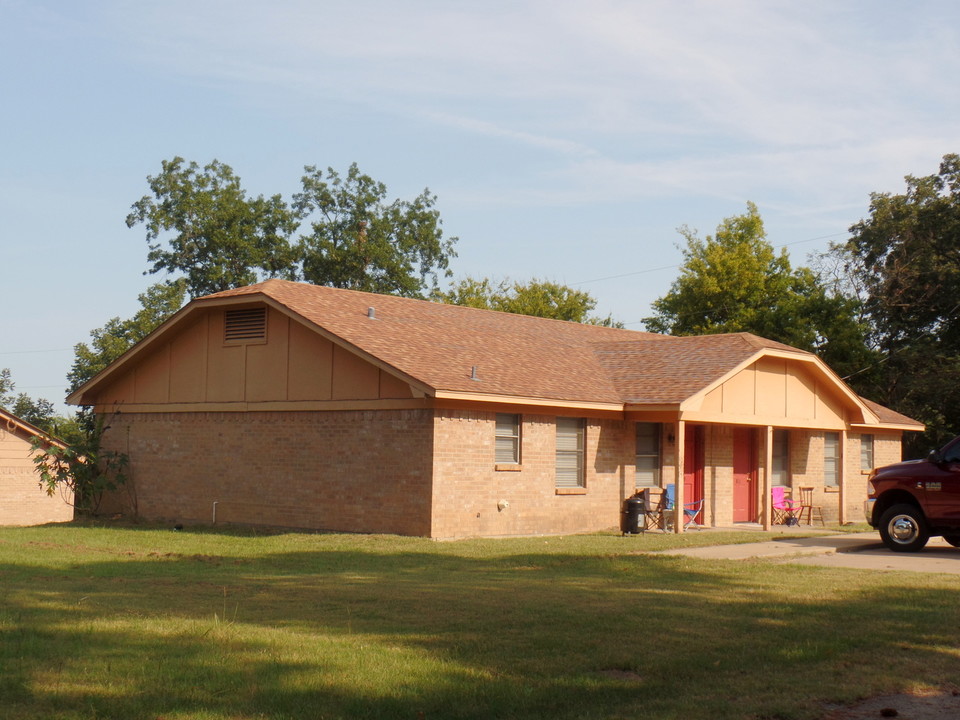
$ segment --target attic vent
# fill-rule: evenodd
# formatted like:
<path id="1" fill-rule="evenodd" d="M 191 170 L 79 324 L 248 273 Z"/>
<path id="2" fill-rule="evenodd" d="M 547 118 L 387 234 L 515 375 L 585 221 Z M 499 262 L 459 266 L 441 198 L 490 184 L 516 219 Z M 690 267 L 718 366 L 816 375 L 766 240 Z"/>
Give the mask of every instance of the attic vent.
<path id="1" fill-rule="evenodd" d="M 225 342 L 246 342 L 266 339 L 266 307 L 228 310 L 225 314 L 225 333 L 224 338 Z"/>

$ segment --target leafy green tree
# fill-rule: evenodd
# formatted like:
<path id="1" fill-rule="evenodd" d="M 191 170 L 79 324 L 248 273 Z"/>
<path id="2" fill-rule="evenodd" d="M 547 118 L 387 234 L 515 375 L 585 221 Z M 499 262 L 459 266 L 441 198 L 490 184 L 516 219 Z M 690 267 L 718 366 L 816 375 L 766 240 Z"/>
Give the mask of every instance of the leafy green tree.
<path id="1" fill-rule="evenodd" d="M 927 424 L 929 432 L 913 444 L 912 453 L 937 444 L 960 431 L 960 155 L 944 155 L 938 173 L 924 177 L 906 176 L 906 193 L 872 193 L 869 216 L 851 227 L 849 242 L 833 249 L 850 275 L 863 288 L 866 309 L 871 325 L 871 339 L 882 359 L 856 380 L 868 395 Z"/>
<path id="2" fill-rule="evenodd" d="M 144 223 L 149 247 L 148 260 L 152 265 L 147 273 L 183 273 L 191 296 L 195 297 L 253 283 L 261 277 L 292 277 L 294 273 L 294 256 L 289 239 L 297 224 L 295 216 L 280 196 L 249 198 L 241 186 L 239 178 L 228 165 L 215 160 L 201 169 L 196 162 L 185 163 L 182 157 L 162 162 L 162 170 L 157 176 L 147 176 L 151 193 L 136 202 L 126 220 L 129 227 Z M 167 245 L 161 241 L 171 232 Z"/>
<path id="3" fill-rule="evenodd" d="M 151 193 L 134 203 L 126 221 L 128 226 L 145 225 L 148 247 L 149 274 L 165 272 L 184 277 L 189 295 L 194 297 L 246 285 L 265 278 L 303 279 L 314 284 L 417 297 L 436 287 L 438 274 L 449 275 L 449 260 L 456 255 L 453 248 L 457 238 L 444 239 L 436 198 L 426 189 L 413 200 L 387 200 L 387 187 L 362 173 L 354 162 L 344 178 L 330 167 L 325 174 L 314 166 L 305 166 L 301 192 L 294 194 L 292 207 L 280 195 L 249 197 L 231 167 L 216 160 L 203 167 L 177 157 L 163 162 L 160 174 L 147 177 Z"/>
<path id="4" fill-rule="evenodd" d="M 64 419 L 57 416 L 53 403 L 47 399 L 41 398 L 35 400 L 26 393 L 15 393 L 15 386 L 9 368 L 2 368 L 0 372 L 0 406 L 12 414 L 50 434 L 55 434 L 57 424 Z"/>
<path id="5" fill-rule="evenodd" d="M 859 318 L 855 299 L 829 289 L 811 269 L 804 267 L 792 269 L 786 250 L 777 253 L 767 239 L 762 219 L 755 205 L 748 202 L 747 213 L 724 219 L 712 237 L 700 238 L 695 231 L 683 226 L 680 231 L 686 241 L 680 273 L 666 294 L 653 303 L 654 315 L 643 320 L 648 330 L 676 335 L 692 335 L 739 332 L 749 332 L 818 354 L 841 375 L 860 367 L 869 355 L 865 340 L 866 328 Z"/>
<path id="6" fill-rule="evenodd" d="M 142 308 L 131 318 L 126 320 L 116 317 L 108 321 L 105 326 L 91 331 L 91 344 L 80 343 L 75 346 L 75 359 L 67 378 L 73 391 L 101 371 L 160 325 L 183 305 L 186 297 L 187 283 L 182 279 L 177 281 L 157 283 L 138 297 Z"/>
<path id="7" fill-rule="evenodd" d="M 302 192 L 293 196 L 293 206 L 301 219 L 309 222 L 309 232 L 300 237 L 297 247 L 303 279 L 314 284 L 411 297 L 423 297 L 425 291 L 436 289 L 438 272 L 449 276 L 449 259 L 456 256 L 454 248 L 457 238 L 444 239 L 439 213 L 435 208 L 436 197 L 426 189 L 411 201 L 396 199 L 388 203 L 386 186 L 361 173 L 354 162 L 344 178 L 330 167 L 325 174 L 314 166 L 307 166 L 302 181 Z"/>
<path id="8" fill-rule="evenodd" d="M 590 315 L 597 302 L 589 293 L 553 282 L 534 279 L 526 283 L 505 279 L 496 283 L 488 278 L 477 279 L 468 277 L 456 283 L 448 292 L 434 291 L 433 299 L 450 304 L 584 323 L 611 326 L 621 326 L 610 318 L 598 318 Z"/>
<path id="9" fill-rule="evenodd" d="M 91 422 L 90 427 L 77 435 L 65 447 L 53 446 L 40 437 L 32 438 L 33 461 L 43 489 L 51 496 L 58 492 L 65 496 L 72 494 L 74 507 L 83 512 L 96 513 L 99 508 L 104 492 L 113 490 L 126 482 L 126 469 L 129 457 L 122 453 L 103 449 L 101 445 L 102 436 L 106 428 L 104 416 L 100 416 Z"/>
<path id="10" fill-rule="evenodd" d="M 10 408 L 15 400 L 13 393 L 15 389 L 15 385 L 11 377 L 11 372 L 8 367 L 0 370 L 0 406 L 6 409 Z"/>

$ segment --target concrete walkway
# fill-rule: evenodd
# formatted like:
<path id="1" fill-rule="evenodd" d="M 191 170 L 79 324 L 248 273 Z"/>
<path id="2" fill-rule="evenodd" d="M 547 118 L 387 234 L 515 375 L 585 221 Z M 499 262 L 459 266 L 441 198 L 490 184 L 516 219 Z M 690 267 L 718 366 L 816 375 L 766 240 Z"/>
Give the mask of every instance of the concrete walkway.
<path id="1" fill-rule="evenodd" d="M 960 550 L 949 545 L 941 538 L 932 538 L 926 547 L 918 553 L 897 553 L 884 548 L 876 531 L 813 537 L 784 537 L 760 542 L 735 545 L 722 545 L 660 551 L 655 554 L 683 556 L 705 559 L 726 560 L 766 559 L 773 562 L 888 571 L 900 571 L 960 574 Z"/>

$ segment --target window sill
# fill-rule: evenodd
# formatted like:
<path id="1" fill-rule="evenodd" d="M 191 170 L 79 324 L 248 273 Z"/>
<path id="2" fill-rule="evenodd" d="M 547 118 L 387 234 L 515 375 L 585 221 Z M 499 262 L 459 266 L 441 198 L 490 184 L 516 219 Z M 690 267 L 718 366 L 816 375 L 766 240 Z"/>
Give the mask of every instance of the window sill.
<path id="1" fill-rule="evenodd" d="M 824 488 L 824 492 L 827 493 L 839 493 L 841 489 L 837 486 L 825 486 Z"/>
<path id="2" fill-rule="evenodd" d="M 582 487 L 577 488 L 555 488 L 555 495 L 583 495 L 587 494 L 587 489 Z"/>
<path id="3" fill-rule="evenodd" d="M 501 463 L 499 464 L 495 464 L 495 472 L 518 472 L 522 471 L 523 467 L 521 464 L 505 464 Z"/>

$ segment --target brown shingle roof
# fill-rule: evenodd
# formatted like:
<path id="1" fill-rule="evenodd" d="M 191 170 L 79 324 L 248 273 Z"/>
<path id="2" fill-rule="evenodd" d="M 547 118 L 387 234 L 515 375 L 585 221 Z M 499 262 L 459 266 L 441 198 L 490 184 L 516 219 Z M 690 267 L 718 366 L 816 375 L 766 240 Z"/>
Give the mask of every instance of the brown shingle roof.
<path id="1" fill-rule="evenodd" d="M 601 327 L 390 296 L 273 280 L 208 296 L 204 300 L 263 294 L 350 345 L 435 390 L 573 401 L 621 403 L 620 394 L 593 351 L 593 343 L 629 338 L 666 340 L 663 335 Z M 471 370 L 476 365 L 479 381 L 471 379 Z M 368 317 L 368 307 L 374 307 L 375 320 Z"/>
<path id="2" fill-rule="evenodd" d="M 625 342 L 597 344 L 594 351 L 612 379 L 625 403 L 631 404 L 680 402 L 697 393 L 755 355 L 764 348 L 787 350 L 804 355 L 808 355 L 788 346 L 743 333 L 736 334 L 684 337 L 665 337 L 666 341 L 650 342 L 644 339 Z"/>
<path id="3" fill-rule="evenodd" d="M 216 294 L 202 300 L 262 294 L 344 341 L 436 391 L 494 394 L 506 396 L 620 404 L 681 402 L 766 348 L 810 355 L 796 349 L 746 333 L 691 337 L 677 337 L 553 320 L 390 296 L 273 280 Z M 480 381 L 470 379 L 474 365 Z M 368 308 L 373 306 L 375 319 L 368 318 Z"/>
<path id="4" fill-rule="evenodd" d="M 924 428 L 923 424 L 915 420 L 886 407 L 860 396 L 860 400 L 877 415 L 881 423 L 887 424 L 912 426 L 920 430 Z"/>
<path id="5" fill-rule="evenodd" d="M 609 405 L 678 404 L 705 390 L 732 371 L 767 352 L 788 353 L 819 364 L 812 354 L 747 333 L 690 337 L 678 337 L 574 323 L 272 279 L 253 285 L 206 296 L 194 301 L 130 351 L 74 392 L 67 402 L 85 404 L 87 393 L 177 324 L 193 307 L 233 300 L 265 300 L 291 314 L 328 337 L 437 396 L 471 395 L 498 398 Z M 919 423 L 869 401 L 862 402 L 886 424 L 923 428 Z M 853 402 L 861 402 L 839 379 L 833 378 Z M 478 380 L 470 377 L 475 366 Z"/>

